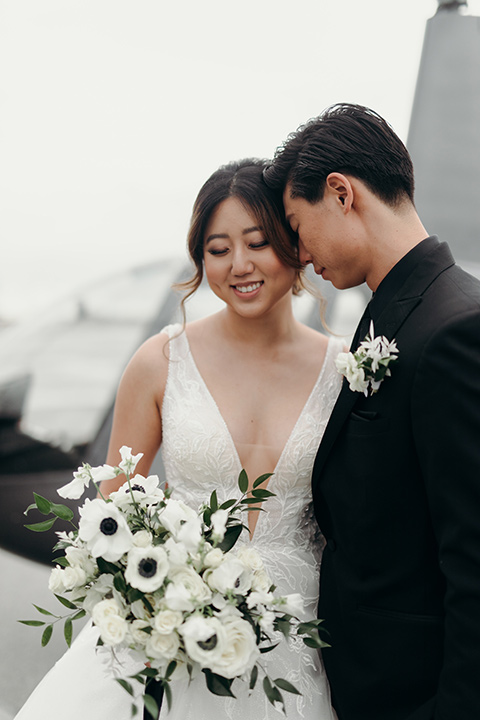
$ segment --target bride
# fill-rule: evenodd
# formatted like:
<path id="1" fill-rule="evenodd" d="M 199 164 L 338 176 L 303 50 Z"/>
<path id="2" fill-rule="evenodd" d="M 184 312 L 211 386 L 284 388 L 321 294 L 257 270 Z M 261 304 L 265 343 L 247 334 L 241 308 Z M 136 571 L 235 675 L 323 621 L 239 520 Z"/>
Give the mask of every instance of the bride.
<path id="1" fill-rule="evenodd" d="M 219 168 L 204 184 L 195 202 L 187 245 L 197 272 L 186 287 L 193 294 L 205 274 L 211 289 L 226 305 L 220 312 L 185 325 L 171 325 L 145 342 L 129 362 L 119 386 L 107 463 L 119 464 L 118 449 L 125 444 L 144 454 L 136 470 L 145 476 L 161 443 L 168 484 L 175 497 L 196 508 L 216 488 L 220 502 L 238 494 L 237 477 L 244 467 L 251 481 L 263 473 L 272 472 L 268 487 L 275 493 L 261 513 L 249 512 L 250 537 L 243 538 L 259 552 L 280 593 L 300 592 L 305 602 L 305 619 L 316 617 L 320 549 L 311 507 L 310 477 L 317 448 L 341 386 L 333 361 L 342 348 L 341 341 L 329 339 L 296 321 L 292 311 L 292 295 L 301 289 L 302 277 L 290 231 L 284 224 L 281 200 L 262 182 L 263 161 L 246 160 Z M 130 720 L 130 700 L 95 653 L 98 631 L 89 624 L 36 689 L 15 720 L 103 719 Z M 295 685 L 302 695 L 285 694 L 286 717 L 310 720 L 334 720 L 327 681 L 319 653 L 297 640 L 282 644 L 262 660 L 271 678 L 283 677 Z M 181 679 L 172 684 L 173 704 L 170 713 L 164 705 L 159 718 L 173 720 L 220 718 L 262 720 L 279 716 L 258 683 L 253 693 L 235 683 L 237 699 L 214 696 L 206 689 L 202 675 L 189 683 Z M 117 478 L 103 482 L 102 493 L 111 493 L 124 482 Z"/>

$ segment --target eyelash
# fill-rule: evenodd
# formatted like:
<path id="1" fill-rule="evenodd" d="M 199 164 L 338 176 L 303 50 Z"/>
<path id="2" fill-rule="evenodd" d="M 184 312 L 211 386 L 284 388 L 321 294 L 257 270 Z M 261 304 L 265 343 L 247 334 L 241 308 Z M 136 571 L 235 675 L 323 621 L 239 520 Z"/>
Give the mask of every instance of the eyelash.
<path id="1" fill-rule="evenodd" d="M 263 240 L 256 243 L 252 243 L 248 246 L 254 250 L 258 250 L 268 246 L 269 242 L 267 240 Z M 208 253 L 214 256 L 220 256 L 224 255 L 228 252 L 228 248 L 222 250 L 210 249 L 209 248 Z"/>

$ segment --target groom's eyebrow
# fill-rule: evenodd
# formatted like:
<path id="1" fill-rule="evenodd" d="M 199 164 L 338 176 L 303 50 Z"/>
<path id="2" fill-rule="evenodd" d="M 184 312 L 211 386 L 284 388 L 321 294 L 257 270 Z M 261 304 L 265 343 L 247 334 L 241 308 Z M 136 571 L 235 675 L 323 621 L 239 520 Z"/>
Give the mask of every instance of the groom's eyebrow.
<path id="1" fill-rule="evenodd" d="M 215 233 L 208 236 L 205 241 L 205 246 L 211 241 L 215 239 L 229 239 L 230 236 L 226 233 Z M 261 231 L 261 228 L 258 226 L 251 226 L 253 227 L 245 228 L 242 232 L 242 236 L 253 232 Z"/>

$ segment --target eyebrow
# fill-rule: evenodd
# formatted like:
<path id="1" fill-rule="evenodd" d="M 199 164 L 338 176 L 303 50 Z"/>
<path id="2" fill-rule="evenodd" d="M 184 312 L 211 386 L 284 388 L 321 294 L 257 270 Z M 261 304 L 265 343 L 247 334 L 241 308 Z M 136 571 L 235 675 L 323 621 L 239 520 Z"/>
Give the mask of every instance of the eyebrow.
<path id="1" fill-rule="evenodd" d="M 217 234 L 212 234 L 207 237 L 205 241 L 205 246 L 211 241 L 215 239 L 229 239 L 229 235 L 226 233 L 215 233 Z M 246 228 L 242 231 L 242 235 L 246 235 L 253 232 L 261 232 L 261 228 L 258 226 L 251 226 L 253 227 Z"/>

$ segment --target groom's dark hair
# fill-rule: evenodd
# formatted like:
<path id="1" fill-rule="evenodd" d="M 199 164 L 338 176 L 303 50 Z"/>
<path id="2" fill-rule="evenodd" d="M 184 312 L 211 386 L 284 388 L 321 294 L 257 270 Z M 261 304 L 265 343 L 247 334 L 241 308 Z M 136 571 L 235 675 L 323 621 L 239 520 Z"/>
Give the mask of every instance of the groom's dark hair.
<path id="1" fill-rule="evenodd" d="M 283 145 L 278 148 L 271 164 L 263 173 L 266 184 L 282 192 L 289 182 L 292 197 L 299 197 L 313 203 L 323 199 L 326 178 L 332 171 L 349 174 L 361 180 L 371 191 L 388 205 L 396 206 L 408 197 L 414 203 L 414 177 L 412 161 L 405 146 L 387 122 L 371 109 L 360 105 L 342 103 L 331 106 L 319 116 L 309 121 L 289 136 Z"/>

